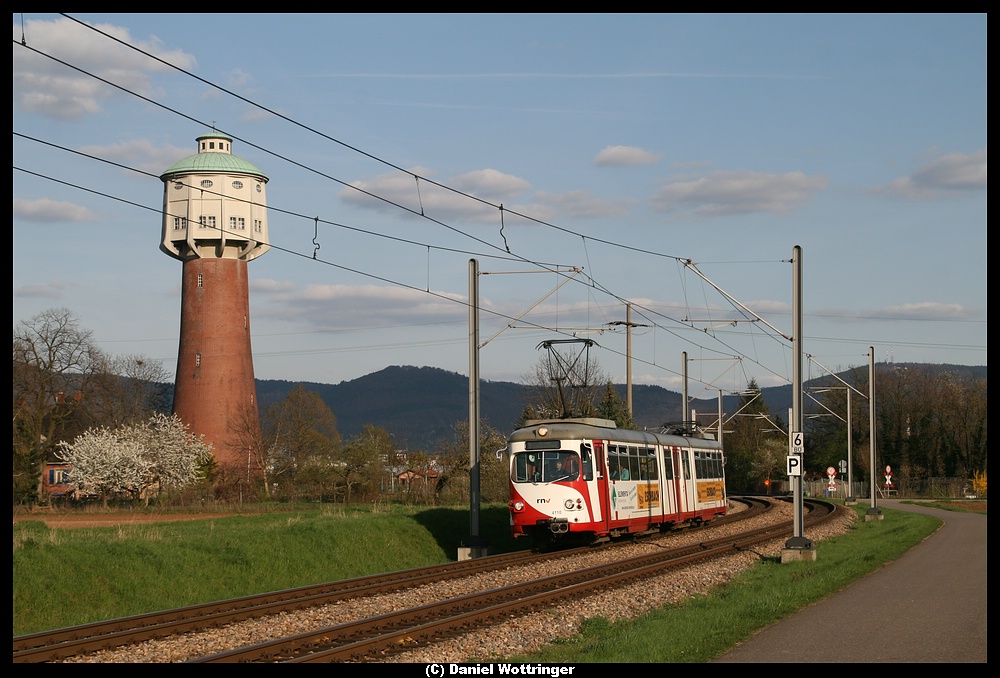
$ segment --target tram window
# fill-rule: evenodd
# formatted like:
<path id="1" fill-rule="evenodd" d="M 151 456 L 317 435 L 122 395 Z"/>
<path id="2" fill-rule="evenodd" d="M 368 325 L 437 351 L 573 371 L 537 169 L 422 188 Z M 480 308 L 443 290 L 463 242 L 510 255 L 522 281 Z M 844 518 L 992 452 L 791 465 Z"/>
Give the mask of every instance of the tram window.
<path id="1" fill-rule="evenodd" d="M 515 455 L 512 476 L 513 482 L 530 482 L 534 483 L 563 482 L 579 479 L 581 465 L 579 456 L 575 452 L 565 451 L 543 451 L 537 452 L 519 453 Z"/>
<path id="2" fill-rule="evenodd" d="M 514 459 L 513 478 L 514 482 L 538 482 L 541 480 L 539 455 L 531 453 L 521 453 L 515 455 Z"/>
<path id="3" fill-rule="evenodd" d="M 671 452 L 669 449 L 664 449 L 663 480 L 673 480 L 674 476 L 673 469 L 673 462 Z"/>
<path id="4" fill-rule="evenodd" d="M 709 451 L 696 451 L 695 455 L 696 471 L 699 478 L 711 478 L 722 477 L 721 459 L 721 455 L 717 453 Z"/>
<path id="5" fill-rule="evenodd" d="M 581 452 L 583 472 L 584 481 L 589 481 L 593 479 L 593 457 L 590 446 L 585 444 L 581 444 Z"/>
<path id="6" fill-rule="evenodd" d="M 630 476 L 632 480 L 641 479 L 638 449 L 634 446 L 630 446 L 628 458 L 629 464 Z"/>
<path id="7" fill-rule="evenodd" d="M 659 478 L 655 449 L 648 448 L 644 451 L 646 452 L 645 462 L 647 466 L 647 478 L 650 480 L 658 480 Z"/>
<path id="8" fill-rule="evenodd" d="M 620 447 L 610 446 L 609 463 L 610 478 L 613 480 L 628 480 L 631 478 L 627 450 L 624 446 Z"/>

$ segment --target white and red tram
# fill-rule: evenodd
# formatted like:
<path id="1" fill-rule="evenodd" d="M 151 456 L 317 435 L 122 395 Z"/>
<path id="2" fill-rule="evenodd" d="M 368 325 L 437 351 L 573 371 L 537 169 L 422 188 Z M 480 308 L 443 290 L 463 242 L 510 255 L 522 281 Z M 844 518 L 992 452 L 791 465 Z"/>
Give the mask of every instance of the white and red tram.
<path id="1" fill-rule="evenodd" d="M 530 536 L 540 540 L 569 535 L 592 539 L 603 539 L 707 520 L 726 514 L 727 502 L 725 488 L 723 449 L 715 439 L 618 429 L 613 421 L 594 418 L 531 421 L 513 433 L 509 440 L 511 498 L 509 504 L 513 537 Z"/>

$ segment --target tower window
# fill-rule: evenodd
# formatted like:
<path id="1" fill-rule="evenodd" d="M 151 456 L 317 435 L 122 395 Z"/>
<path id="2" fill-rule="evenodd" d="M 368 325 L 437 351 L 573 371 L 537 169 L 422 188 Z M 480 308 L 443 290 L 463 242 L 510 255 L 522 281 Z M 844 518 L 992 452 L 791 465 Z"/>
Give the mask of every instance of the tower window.
<path id="1" fill-rule="evenodd" d="M 243 184 L 240 180 L 236 180 L 232 182 L 232 186 L 233 188 L 238 190 L 243 188 Z"/>
<path id="2" fill-rule="evenodd" d="M 204 188 L 210 188 L 214 185 L 213 184 L 212 180 L 208 179 L 203 179 L 200 183 L 200 185 Z"/>
<path id="3" fill-rule="evenodd" d="M 196 367 L 200 367 L 201 363 L 201 355 L 200 353 L 196 353 Z"/>
<path id="4" fill-rule="evenodd" d="M 201 227 L 206 228 L 215 228 L 216 224 L 216 220 L 215 216 L 208 216 L 202 215 L 199 219 L 199 223 Z"/>
<path id="5" fill-rule="evenodd" d="M 198 272 L 197 277 L 197 287 L 201 288 L 202 286 L 203 288 L 203 274 Z"/>

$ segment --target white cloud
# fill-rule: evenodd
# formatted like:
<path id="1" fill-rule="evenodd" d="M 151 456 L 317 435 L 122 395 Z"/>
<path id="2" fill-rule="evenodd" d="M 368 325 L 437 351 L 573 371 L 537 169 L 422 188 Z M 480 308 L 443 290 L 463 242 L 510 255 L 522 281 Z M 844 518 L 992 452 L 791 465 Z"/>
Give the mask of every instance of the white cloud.
<path id="1" fill-rule="evenodd" d="M 440 183 L 455 188 L 458 192 L 446 189 L 429 182 L 416 180 L 411 175 L 400 172 L 393 172 L 377 176 L 373 179 L 354 181 L 339 192 L 339 197 L 347 203 L 383 211 L 399 212 L 398 204 L 415 212 L 439 219 L 451 219 L 458 218 L 475 221 L 498 221 L 497 209 L 461 193 L 466 193 L 479 199 L 513 208 L 510 202 L 530 189 L 530 183 L 521 178 L 491 169 L 483 169 L 462 174 Z M 433 179 L 433 174 L 427 169 L 418 167 L 410 170 L 413 174 Z"/>
<path id="2" fill-rule="evenodd" d="M 422 291 L 398 287 L 370 285 L 312 284 L 300 289 L 287 287 L 274 283 L 269 298 L 270 306 L 265 313 L 271 317 L 284 317 L 299 320 L 306 319 L 308 323 L 324 329 L 336 328 L 345 329 L 345 319 L 351 326 L 379 327 L 404 322 L 417 322 L 422 323 L 466 321 L 469 314 L 465 298 L 459 295 L 443 293 L 430 294 Z"/>
<path id="3" fill-rule="evenodd" d="M 24 32 L 28 47 L 58 59 L 130 90 L 149 95 L 153 90 L 150 75 L 170 68 L 67 18 L 59 18 L 53 21 L 33 20 L 25 23 Z M 104 102 L 120 95 L 120 91 L 100 81 L 22 47 L 20 26 L 14 25 L 13 84 L 14 104 L 20 111 L 38 113 L 61 120 L 78 120 L 87 114 L 99 112 Z M 195 66 L 195 58 L 181 50 L 166 50 L 156 36 L 141 40 L 133 39 L 127 28 L 106 24 L 95 24 L 95 28 L 180 67 L 189 69 Z"/>
<path id="4" fill-rule="evenodd" d="M 969 153 L 951 153 L 925 164 L 910 176 L 897 179 L 877 191 L 898 197 L 921 199 L 940 197 L 944 195 L 968 191 L 985 189 L 987 184 L 987 153 L 985 149 Z"/>
<path id="5" fill-rule="evenodd" d="M 294 289 L 294 284 L 290 282 L 283 282 L 272 279 L 260 279 L 252 278 L 249 284 L 252 291 L 263 293 L 287 292 Z"/>
<path id="6" fill-rule="evenodd" d="M 959 304 L 947 304 L 936 302 L 920 302 L 886 307 L 879 310 L 876 315 L 879 318 L 925 319 L 954 320 L 975 317 L 973 312 Z"/>
<path id="7" fill-rule="evenodd" d="M 182 148 L 175 146 L 156 146 L 147 139 L 135 139 L 135 140 L 105 145 L 93 145 L 80 148 L 81 152 L 158 175 L 180 159 L 195 153 L 196 149 L 193 139 L 191 148 Z"/>
<path id="8" fill-rule="evenodd" d="M 33 222 L 88 222 L 93 221 L 98 217 L 86 207 L 69 202 L 52 200 L 45 198 L 30 200 L 15 198 L 13 202 L 13 217 Z"/>
<path id="9" fill-rule="evenodd" d="M 595 164 L 599 166 L 608 166 L 623 167 L 654 164 L 659 161 L 660 155 L 638 147 L 617 145 L 606 147 L 599 152 L 595 158 Z"/>
<path id="10" fill-rule="evenodd" d="M 823 177 L 809 177 L 801 172 L 790 172 L 779 174 L 745 171 L 721 171 L 692 179 L 681 179 L 669 181 L 651 199 L 654 209 L 665 213 L 688 212 L 704 217 L 765 212 L 782 213 L 793 210 L 826 186 L 827 180 Z"/>
<path id="11" fill-rule="evenodd" d="M 23 285 L 14 289 L 14 297 L 49 299 L 57 300 L 63 298 L 63 291 L 68 288 L 77 286 L 79 285 L 62 280 L 54 280 L 47 283 Z"/>

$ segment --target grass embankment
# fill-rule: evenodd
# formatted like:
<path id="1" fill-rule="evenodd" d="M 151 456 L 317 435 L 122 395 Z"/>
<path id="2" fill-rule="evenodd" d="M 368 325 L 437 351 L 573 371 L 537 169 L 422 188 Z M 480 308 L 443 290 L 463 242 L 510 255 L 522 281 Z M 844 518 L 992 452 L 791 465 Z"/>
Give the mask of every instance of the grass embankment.
<path id="1" fill-rule="evenodd" d="M 41 520 L 18 521 L 13 529 L 13 634 L 17 635 L 165 609 L 456 560 L 458 547 L 470 530 L 468 508 L 338 506 L 323 505 L 305 510 L 235 517 L 209 517 L 204 520 L 122 525 L 116 527 L 49 529 Z M 484 507 L 480 513 L 480 533 L 498 550 L 522 549 L 509 536 L 509 513 L 506 507 Z"/>
<path id="2" fill-rule="evenodd" d="M 40 522 L 17 523 L 14 529 L 14 635 L 157 610 L 452 560 L 469 528 L 467 508 L 394 508 L 377 511 L 359 509 L 323 508 L 286 514 L 209 519 L 204 521 L 53 531 Z M 850 534 L 817 543 L 816 562 L 782 564 L 768 560 L 710 596 L 700 597 L 634 621 L 612 623 L 598 619 L 587 622 L 580 637 L 552 644 L 543 652 L 517 659 L 535 662 L 705 662 L 762 628 L 893 560 L 936 529 L 940 521 L 918 514 L 884 509 L 884 521 L 857 521 Z M 525 547 L 509 538 L 506 506 L 484 508 L 480 514 L 480 532 L 496 553 Z"/>

